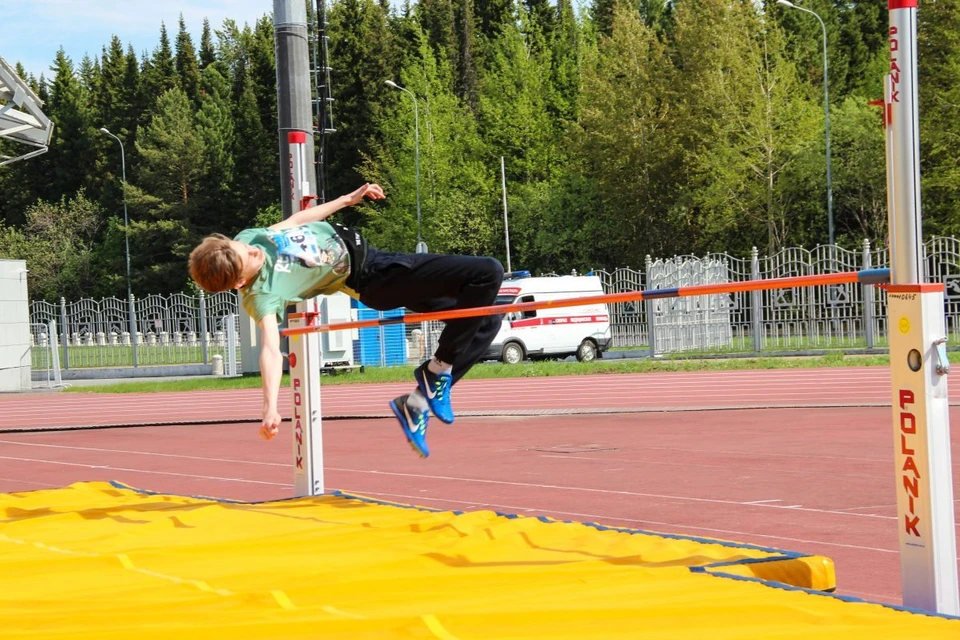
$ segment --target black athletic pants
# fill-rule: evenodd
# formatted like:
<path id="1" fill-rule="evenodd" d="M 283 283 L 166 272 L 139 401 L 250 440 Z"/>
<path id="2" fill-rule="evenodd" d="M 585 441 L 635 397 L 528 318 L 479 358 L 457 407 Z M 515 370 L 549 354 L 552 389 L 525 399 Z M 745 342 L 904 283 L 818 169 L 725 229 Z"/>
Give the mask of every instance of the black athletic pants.
<path id="1" fill-rule="evenodd" d="M 503 266 L 495 258 L 452 255 L 395 253 L 368 247 L 359 273 L 347 281 L 360 296 L 360 301 L 368 307 L 383 311 L 403 307 L 419 313 L 493 305 L 503 278 Z M 453 382 L 459 380 L 482 357 L 501 326 L 502 315 L 487 315 L 446 321 L 435 356 L 442 361 L 453 364 Z"/>

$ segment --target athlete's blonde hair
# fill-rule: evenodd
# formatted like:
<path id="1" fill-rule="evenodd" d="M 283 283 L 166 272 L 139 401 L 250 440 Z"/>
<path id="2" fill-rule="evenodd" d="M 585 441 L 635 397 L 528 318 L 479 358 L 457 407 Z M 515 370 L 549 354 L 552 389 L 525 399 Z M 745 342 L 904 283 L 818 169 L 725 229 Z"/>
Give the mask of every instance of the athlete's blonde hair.
<path id="1" fill-rule="evenodd" d="M 242 260 L 240 256 L 230 245 L 231 239 L 221 234 L 212 234 L 204 239 L 190 254 L 188 264 L 190 275 L 199 286 L 208 292 L 215 293 L 233 289 L 242 276 Z"/>

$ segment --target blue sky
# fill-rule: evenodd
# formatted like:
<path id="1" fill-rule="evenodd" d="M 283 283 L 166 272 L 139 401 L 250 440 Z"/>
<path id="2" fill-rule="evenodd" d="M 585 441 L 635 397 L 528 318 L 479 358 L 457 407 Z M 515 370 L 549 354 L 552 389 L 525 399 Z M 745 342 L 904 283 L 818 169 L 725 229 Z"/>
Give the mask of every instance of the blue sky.
<path id="1" fill-rule="evenodd" d="M 198 47 L 204 18 L 208 18 L 213 29 L 217 30 L 225 18 L 231 18 L 241 26 L 246 23 L 252 26 L 263 14 L 273 14 L 273 0 L 13 0 L 0 2 L 0 56 L 13 66 L 20 61 L 29 73 L 51 77 L 49 69 L 61 45 L 76 67 L 85 54 L 100 55 L 103 46 L 108 45 L 113 35 L 120 37 L 125 50 L 131 44 L 139 56 L 145 51 L 151 52 L 158 45 L 161 22 L 165 24 L 172 43 L 178 30 L 178 17 L 182 14 L 194 43 Z"/>

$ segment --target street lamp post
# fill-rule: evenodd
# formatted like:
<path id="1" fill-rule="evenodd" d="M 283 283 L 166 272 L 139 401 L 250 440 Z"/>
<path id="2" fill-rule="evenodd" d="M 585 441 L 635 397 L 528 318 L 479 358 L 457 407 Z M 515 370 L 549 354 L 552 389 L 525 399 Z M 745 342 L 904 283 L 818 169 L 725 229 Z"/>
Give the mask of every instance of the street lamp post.
<path id="1" fill-rule="evenodd" d="M 99 131 L 116 140 L 120 146 L 122 171 L 124 220 L 125 242 L 126 274 L 129 324 L 129 328 L 133 350 L 133 366 L 138 367 L 137 341 L 131 279 L 129 235 L 128 229 L 129 225 L 126 196 L 125 157 L 124 146 L 120 138 L 113 134 L 106 127 L 101 127 Z"/>
<path id="2" fill-rule="evenodd" d="M 420 189 L 419 145 L 419 124 L 417 99 L 414 93 L 390 80 L 385 80 L 386 85 L 404 92 L 410 95 L 413 100 L 415 117 L 415 169 L 417 209 L 417 240 L 416 253 L 426 253 L 426 246 L 422 241 L 421 228 L 421 212 Z"/>
<path id="3" fill-rule="evenodd" d="M 787 0 L 777 0 L 777 4 L 802 11 L 813 15 L 818 21 L 822 29 L 823 39 L 823 56 L 825 105 L 826 166 L 827 188 L 828 223 L 829 243 L 832 249 L 834 242 L 834 227 L 833 208 L 831 162 L 829 105 L 827 45 L 827 36 L 824 23 L 818 14 L 811 10 L 798 6 Z"/>

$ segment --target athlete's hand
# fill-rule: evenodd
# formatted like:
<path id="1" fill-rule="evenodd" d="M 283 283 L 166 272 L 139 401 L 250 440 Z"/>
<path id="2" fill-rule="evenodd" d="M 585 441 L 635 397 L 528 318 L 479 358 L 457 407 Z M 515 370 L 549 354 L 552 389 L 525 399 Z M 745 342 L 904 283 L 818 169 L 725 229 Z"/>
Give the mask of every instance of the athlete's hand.
<path id="1" fill-rule="evenodd" d="M 274 411 L 268 411 L 264 413 L 260 430 L 260 435 L 265 441 L 269 441 L 279 433 L 279 426 L 282 421 L 282 419 L 278 412 Z"/>
<path id="2" fill-rule="evenodd" d="M 357 204 L 365 198 L 373 200 L 380 200 L 385 199 L 385 195 L 382 189 L 378 184 L 372 183 L 366 183 L 353 192 L 344 196 L 346 202 L 346 206 L 352 206 Z"/>

